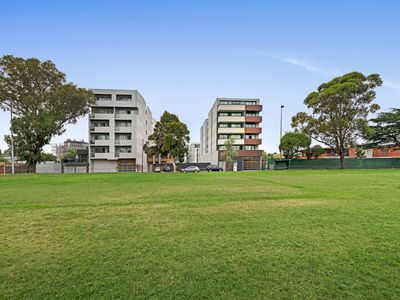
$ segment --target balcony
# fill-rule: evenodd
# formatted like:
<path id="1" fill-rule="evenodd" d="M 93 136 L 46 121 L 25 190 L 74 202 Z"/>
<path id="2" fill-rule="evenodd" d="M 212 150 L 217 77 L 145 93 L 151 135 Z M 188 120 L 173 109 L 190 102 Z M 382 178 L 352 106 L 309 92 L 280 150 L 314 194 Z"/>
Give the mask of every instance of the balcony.
<path id="1" fill-rule="evenodd" d="M 243 105 L 234 105 L 220 104 L 218 107 L 218 111 L 243 111 L 247 110 L 244 108 L 247 106 Z"/>
<path id="2" fill-rule="evenodd" d="M 115 114 L 115 119 L 119 119 L 132 120 L 133 116 L 132 114 Z"/>
<path id="3" fill-rule="evenodd" d="M 243 116 L 219 116 L 218 118 L 218 122 L 223 123 L 241 123 L 245 122 L 245 117 Z"/>
<path id="4" fill-rule="evenodd" d="M 256 127 L 254 128 L 244 128 L 245 130 L 243 131 L 247 134 L 260 134 L 262 132 L 262 128 L 260 127 Z"/>
<path id="5" fill-rule="evenodd" d="M 129 159 L 135 158 L 134 154 L 130 152 L 116 152 L 115 155 L 115 157 Z"/>
<path id="6" fill-rule="evenodd" d="M 261 112 L 262 110 L 262 105 L 245 105 L 245 110 L 248 111 L 257 112 Z"/>
<path id="7" fill-rule="evenodd" d="M 113 117 L 113 113 L 90 113 L 89 116 L 90 119 L 109 119 Z"/>
<path id="8" fill-rule="evenodd" d="M 115 132 L 132 132 L 133 128 L 132 126 L 123 126 L 119 127 L 115 127 Z"/>
<path id="9" fill-rule="evenodd" d="M 260 116 L 246 116 L 245 118 L 245 122 L 250 123 L 261 123 L 262 121 L 262 117 Z"/>
<path id="10" fill-rule="evenodd" d="M 111 145 L 109 138 L 108 140 L 104 139 L 99 139 L 95 140 L 94 139 L 90 140 L 90 142 L 91 145 L 100 146 L 110 146 L 110 143 Z"/>
<path id="11" fill-rule="evenodd" d="M 235 140 L 234 144 L 237 145 L 243 145 L 245 144 L 245 140 L 243 139 L 235 139 Z M 217 144 L 218 145 L 224 145 L 225 141 L 227 141 L 227 139 L 218 139 Z"/>
<path id="12" fill-rule="evenodd" d="M 218 134 L 241 134 L 245 133 L 245 128 L 231 128 L 227 127 L 229 128 L 218 128 Z"/>
<path id="13" fill-rule="evenodd" d="M 130 139 L 116 139 L 115 141 L 115 145 L 132 145 L 132 140 Z"/>
<path id="14" fill-rule="evenodd" d="M 256 157 L 262 156 L 262 150 L 239 150 L 238 152 L 237 150 L 238 156 L 258 156 Z"/>
<path id="15" fill-rule="evenodd" d="M 110 128 L 111 127 L 106 126 L 108 127 L 103 127 L 99 126 L 95 127 L 96 126 L 90 126 L 90 131 L 93 132 L 108 132 Z"/>
<path id="16" fill-rule="evenodd" d="M 245 145 L 261 145 L 262 141 L 262 139 L 245 139 L 244 142 Z"/>
<path id="17" fill-rule="evenodd" d="M 90 156 L 93 159 L 107 159 L 111 157 L 111 154 L 109 153 L 94 153 L 92 152 Z"/>

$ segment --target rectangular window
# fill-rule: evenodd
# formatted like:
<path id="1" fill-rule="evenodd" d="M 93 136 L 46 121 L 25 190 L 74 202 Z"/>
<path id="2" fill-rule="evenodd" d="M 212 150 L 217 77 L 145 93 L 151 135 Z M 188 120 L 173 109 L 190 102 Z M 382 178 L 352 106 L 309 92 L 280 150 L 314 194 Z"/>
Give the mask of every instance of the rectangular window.
<path id="1" fill-rule="evenodd" d="M 125 95 L 119 94 L 121 95 L 117 95 L 116 98 L 117 101 L 132 101 L 132 95 Z"/>
<path id="2" fill-rule="evenodd" d="M 219 139 L 228 139 L 228 135 L 226 134 L 220 134 L 219 137 Z"/>
<path id="3" fill-rule="evenodd" d="M 220 123 L 219 126 L 221 128 L 228 128 L 229 127 L 228 124 L 222 123 Z"/>
<path id="4" fill-rule="evenodd" d="M 244 150 L 257 150 L 257 146 L 253 145 L 245 145 L 244 148 Z"/>
<path id="5" fill-rule="evenodd" d="M 234 128 L 241 128 L 242 126 L 242 124 L 238 123 L 234 123 L 230 124 L 231 126 L 229 127 Z"/>
<path id="6" fill-rule="evenodd" d="M 112 99 L 112 98 L 111 94 L 95 94 L 96 101 L 111 101 Z"/>
<path id="7" fill-rule="evenodd" d="M 233 112 L 232 111 L 231 116 L 242 116 L 242 113 L 238 112 Z"/>
<path id="8" fill-rule="evenodd" d="M 245 126 L 247 128 L 257 128 L 257 124 L 253 123 L 246 123 Z"/>
<path id="9" fill-rule="evenodd" d="M 230 115 L 226 112 L 221 112 L 220 111 L 219 116 L 227 116 Z"/>

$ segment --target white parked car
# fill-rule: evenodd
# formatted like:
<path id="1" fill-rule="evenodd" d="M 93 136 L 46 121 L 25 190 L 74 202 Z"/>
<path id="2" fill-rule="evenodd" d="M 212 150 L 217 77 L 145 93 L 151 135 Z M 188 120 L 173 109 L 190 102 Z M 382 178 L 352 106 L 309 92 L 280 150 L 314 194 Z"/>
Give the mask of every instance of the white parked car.
<path id="1" fill-rule="evenodd" d="M 187 167 L 182 169 L 181 171 L 184 172 L 200 172 L 200 171 L 199 167 L 195 166 L 189 166 Z"/>

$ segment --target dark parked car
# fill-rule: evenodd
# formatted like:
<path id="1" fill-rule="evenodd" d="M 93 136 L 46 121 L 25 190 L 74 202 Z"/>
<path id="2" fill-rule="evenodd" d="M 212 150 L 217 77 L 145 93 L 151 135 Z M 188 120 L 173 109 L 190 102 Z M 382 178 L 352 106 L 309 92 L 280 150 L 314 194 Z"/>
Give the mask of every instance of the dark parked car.
<path id="1" fill-rule="evenodd" d="M 207 171 L 211 172 L 216 171 L 220 172 L 224 170 L 223 169 L 217 165 L 216 165 L 211 164 L 207 166 Z"/>
<path id="2" fill-rule="evenodd" d="M 187 167 L 182 169 L 181 171 L 184 172 L 200 172 L 200 169 L 196 166 L 189 166 Z"/>

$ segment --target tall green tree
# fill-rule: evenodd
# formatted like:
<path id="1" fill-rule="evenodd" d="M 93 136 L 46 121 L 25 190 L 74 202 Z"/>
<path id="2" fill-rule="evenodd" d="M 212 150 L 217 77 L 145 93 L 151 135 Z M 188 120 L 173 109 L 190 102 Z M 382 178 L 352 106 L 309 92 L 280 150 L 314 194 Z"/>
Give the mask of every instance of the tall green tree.
<path id="1" fill-rule="evenodd" d="M 233 170 L 233 163 L 234 159 L 238 154 L 234 147 L 235 141 L 236 140 L 232 137 L 229 137 L 224 143 L 224 148 L 225 148 L 221 153 L 221 158 L 225 163 L 225 169 L 228 170 Z"/>
<path id="2" fill-rule="evenodd" d="M 0 106 L 4 111 L 13 111 L 14 117 L 11 121 L 11 128 L 13 133 L 16 156 L 22 160 L 26 160 L 30 168 L 35 172 L 37 162 L 41 160 L 43 146 L 49 143 L 53 136 L 62 134 L 65 130 L 65 125 L 76 123 L 78 118 L 88 113 L 90 104 L 96 103 L 93 93 L 66 81 L 66 75 L 58 70 L 51 61 L 41 61 L 34 58 L 25 59 L 7 55 L 0 58 Z M 9 135 L 5 140 L 10 143 Z"/>
<path id="3" fill-rule="evenodd" d="M 340 167 L 344 169 L 344 156 L 347 149 L 355 145 L 358 139 L 364 137 L 368 129 L 368 123 L 367 118 L 370 113 L 374 113 L 379 109 L 379 105 L 372 103 L 376 96 L 374 89 L 382 84 L 382 80 L 378 74 L 373 74 L 366 76 L 358 72 L 352 72 L 335 78 L 327 83 L 321 84 L 316 91 L 310 93 L 303 102 L 312 113 L 300 112 L 292 118 L 292 127 L 307 134 L 317 141 L 335 149 L 340 158 Z"/>
<path id="4" fill-rule="evenodd" d="M 149 137 L 143 148 L 148 156 L 156 155 L 169 156 L 174 159 L 174 163 L 183 162 L 186 154 L 188 153 L 188 144 L 190 140 L 189 134 L 190 134 L 186 124 L 180 121 L 177 115 L 165 111 L 158 122 L 156 122 L 153 133 Z"/>
<path id="5" fill-rule="evenodd" d="M 367 138 L 373 146 L 377 146 L 387 144 L 392 144 L 396 147 L 400 147 L 400 109 L 395 108 L 388 112 L 383 112 L 379 114 L 376 118 L 370 119 L 373 124 L 370 128 Z"/>
<path id="6" fill-rule="evenodd" d="M 285 157 L 285 158 L 290 159 L 299 154 L 301 150 L 305 150 L 308 149 L 311 143 L 311 140 L 309 136 L 301 132 L 289 132 L 282 136 L 279 148 L 283 153 Z"/>

